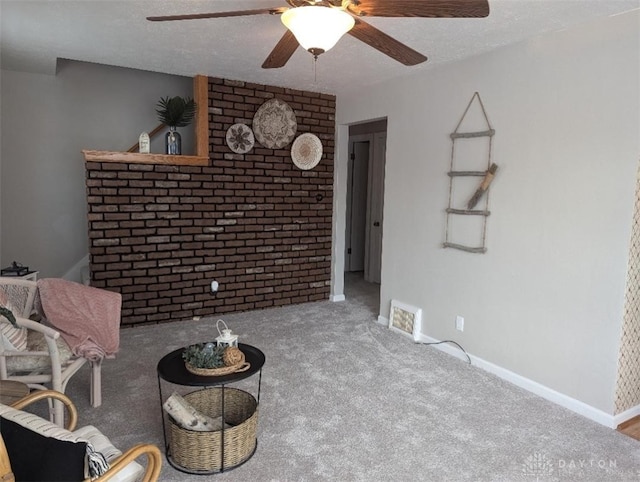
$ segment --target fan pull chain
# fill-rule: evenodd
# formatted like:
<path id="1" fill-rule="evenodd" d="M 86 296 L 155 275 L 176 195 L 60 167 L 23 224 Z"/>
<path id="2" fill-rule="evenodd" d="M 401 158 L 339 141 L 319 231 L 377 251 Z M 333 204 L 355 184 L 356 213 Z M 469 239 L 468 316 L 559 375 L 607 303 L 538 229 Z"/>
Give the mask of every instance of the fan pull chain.
<path id="1" fill-rule="evenodd" d="M 314 84 L 317 84 L 317 59 L 318 57 L 314 55 L 313 65 L 314 77 Z"/>

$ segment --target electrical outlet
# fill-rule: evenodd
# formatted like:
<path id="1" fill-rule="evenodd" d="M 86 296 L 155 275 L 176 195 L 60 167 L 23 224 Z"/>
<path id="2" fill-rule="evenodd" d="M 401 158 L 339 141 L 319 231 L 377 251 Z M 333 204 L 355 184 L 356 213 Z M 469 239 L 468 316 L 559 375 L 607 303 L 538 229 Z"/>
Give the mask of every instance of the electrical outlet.
<path id="1" fill-rule="evenodd" d="M 463 317 L 459 315 L 457 316 L 456 317 L 456 329 L 459 331 L 464 331 L 464 317 Z"/>

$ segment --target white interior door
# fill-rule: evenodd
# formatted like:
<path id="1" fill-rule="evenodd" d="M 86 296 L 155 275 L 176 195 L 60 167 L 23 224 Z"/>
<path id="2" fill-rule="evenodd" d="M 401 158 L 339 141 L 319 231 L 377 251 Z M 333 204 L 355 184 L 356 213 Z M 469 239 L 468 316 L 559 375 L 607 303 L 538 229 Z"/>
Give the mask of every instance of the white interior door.
<path id="1" fill-rule="evenodd" d="M 345 271 L 365 271 L 365 257 L 367 237 L 367 216 L 369 171 L 370 141 L 350 141 L 349 180 L 349 186 L 347 200 L 347 233 L 345 247 Z"/>
<path id="2" fill-rule="evenodd" d="M 381 269 L 383 222 L 384 186 L 386 155 L 386 132 L 374 133 L 372 151 L 372 158 L 370 163 L 368 187 L 368 232 L 366 245 L 365 264 L 365 269 L 364 276 L 366 281 L 378 283 L 381 283 Z"/>

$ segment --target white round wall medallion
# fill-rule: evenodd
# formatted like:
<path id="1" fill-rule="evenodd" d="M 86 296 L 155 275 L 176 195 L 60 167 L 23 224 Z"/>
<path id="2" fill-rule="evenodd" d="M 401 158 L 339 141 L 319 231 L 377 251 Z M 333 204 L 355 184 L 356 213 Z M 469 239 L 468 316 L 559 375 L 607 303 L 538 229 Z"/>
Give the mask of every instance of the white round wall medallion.
<path id="1" fill-rule="evenodd" d="M 228 146 L 234 153 L 243 154 L 247 153 L 253 148 L 255 141 L 253 132 L 246 124 L 238 123 L 231 126 L 226 133 L 226 142 Z"/>
<path id="2" fill-rule="evenodd" d="M 313 134 L 309 133 L 304 133 L 297 137 L 292 146 L 291 153 L 293 163 L 302 170 L 309 170 L 313 168 L 318 164 L 322 157 L 323 151 L 323 147 L 319 138 Z"/>
<path id="3" fill-rule="evenodd" d="M 285 102 L 275 98 L 273 98 L 261 105 L 254 116 L 253 121 L 253 131 L 258 142 L 263 146 L 272 149 L 279 149 L 289 144 L 293 139 L 297 131 L 297 123 L 295 114 L 291 107 Z"/>

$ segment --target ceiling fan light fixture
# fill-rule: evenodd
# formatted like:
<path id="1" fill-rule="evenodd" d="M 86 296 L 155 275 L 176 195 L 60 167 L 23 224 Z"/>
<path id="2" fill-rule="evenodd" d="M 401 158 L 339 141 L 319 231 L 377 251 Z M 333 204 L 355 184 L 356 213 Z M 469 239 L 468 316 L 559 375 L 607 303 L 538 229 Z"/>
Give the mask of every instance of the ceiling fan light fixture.
<path id="1" fill-rule="evenodd" d="M 302 7 L 292 8 L 283 13 L 281 17 L 282 22 L 294 35 L 302 47 L 316 56 L 331 49 L 344 34 L 348 32 L 355 24 L 353 17 L 342 9 L 320 6 L 304 6 Z"/>

